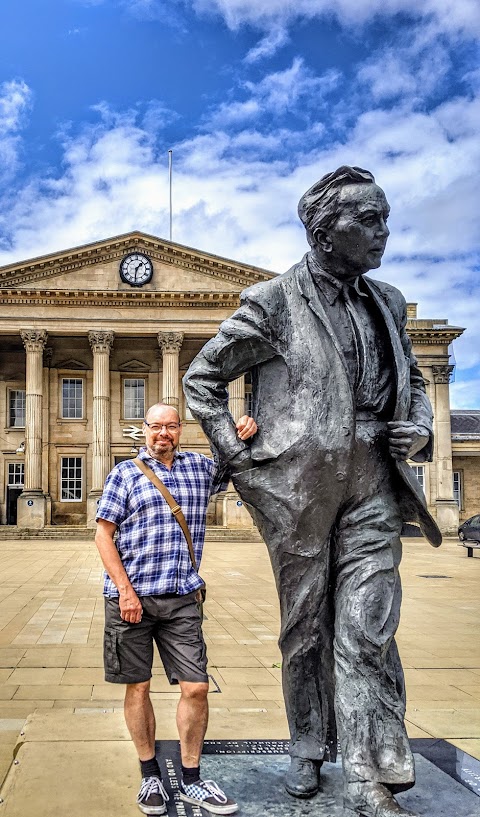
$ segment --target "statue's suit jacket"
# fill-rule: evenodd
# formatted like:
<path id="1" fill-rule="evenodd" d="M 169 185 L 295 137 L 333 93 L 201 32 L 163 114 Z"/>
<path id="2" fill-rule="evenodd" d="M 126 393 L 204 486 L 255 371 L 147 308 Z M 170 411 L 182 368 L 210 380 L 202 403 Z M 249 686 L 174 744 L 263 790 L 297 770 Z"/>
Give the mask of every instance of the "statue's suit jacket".
<path id="1" fill-rule="evenodd" d="M 355 435 L 355 406 L 344 355 L 309 271 L 306 257 L 283 275 L 249 288 L 241 294 L 241 307 L 221 325 L 217 336 L 209 341 L 192 363 L 183 382 L 189 408 L 201 424 L 221 462 L 227 463 L 247 445 L 238 440 L 234 421 L 228 411 L 227 384 L 249 370 L 252 376 L 253 414 L 259 429 L 249 445 L 253 467 L 233 476 L 234 483 L 263 530 L 262 517 L 282 530 L 293 552 L 314 555 L 328 536 L 338 510 L 342 482 L 346 479 Z M 406 302 L 399 290 L 388 284 L 364 277 L 364 281 L 385 323 L 385 335 L 390 345 L 396 383 L 396 401 L 392 420 L 410 420 L 430 431 L 429 443 L 413 458 L 420 462 L 430 460 L 432 452 L 432 414 L 423 379 L 406 333 Z M 408 463 L 395 462 L 398 475 L 398 497 L 404 520 L 418 522 L 427 538 L 436 546 L 441 543 L 441 534 L 427 510 L 423 492 Z"/>

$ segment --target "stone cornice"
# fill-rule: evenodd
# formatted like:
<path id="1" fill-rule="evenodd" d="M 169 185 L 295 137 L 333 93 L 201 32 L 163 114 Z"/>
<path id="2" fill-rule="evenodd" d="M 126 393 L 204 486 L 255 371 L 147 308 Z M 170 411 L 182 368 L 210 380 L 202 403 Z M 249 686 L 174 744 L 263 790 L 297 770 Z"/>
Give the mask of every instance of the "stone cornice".
<path id="1" fill-rule="evenodd" d="M 434 345 L 443 344 L 448 345 L 461 336 L 465 330 L 460 327 L 451 326 L 447 324 L 443 325 L 436 325 L 417 327 L 413 321 L 407 321 L 406 330 L 413 343 L 419 345 Z"/>
<path id="2" fill-rule="evenodd" d="M 0 267 L 0 288 L 11 288 L 16 285 L 26 285 L 30 282 L 46 279 L 94 265 L 119 260 L 127 253 L 141 251 L 147 253 L 152 259 L 178 267 L 222 279 L 243 288 L 254 283 L 271 279 L 276 275 L 269 271 L 206 253 L 178 244 L 172 243 L 137 231 L 110 239 L 19 263 Z"/>
<path id="3" fill-rule="evenodd" d="M 143 291 L 132 290 L 126 291 L 82 290 L 54 290 L 3 289 L 0 298 L 2 305 L 54 306 L 87 307 L 166 307 L 227 307 L 235 310 L 240 304 L 239 294 L 230 292 L 213 291 L 191 292 Z"/>

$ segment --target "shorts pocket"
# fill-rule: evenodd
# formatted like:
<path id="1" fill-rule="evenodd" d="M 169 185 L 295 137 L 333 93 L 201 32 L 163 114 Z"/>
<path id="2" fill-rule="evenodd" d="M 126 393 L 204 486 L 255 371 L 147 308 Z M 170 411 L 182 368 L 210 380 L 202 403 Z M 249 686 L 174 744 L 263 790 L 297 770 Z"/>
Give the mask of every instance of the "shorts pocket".
<path id="1" fill-rule="evenodd" d="M 118 654 L 118 633 L 113 629 L 106 629 L 104 635 L 104 661 L 105 673 L 109 675 L 120 674 L 120 662 Z"/>

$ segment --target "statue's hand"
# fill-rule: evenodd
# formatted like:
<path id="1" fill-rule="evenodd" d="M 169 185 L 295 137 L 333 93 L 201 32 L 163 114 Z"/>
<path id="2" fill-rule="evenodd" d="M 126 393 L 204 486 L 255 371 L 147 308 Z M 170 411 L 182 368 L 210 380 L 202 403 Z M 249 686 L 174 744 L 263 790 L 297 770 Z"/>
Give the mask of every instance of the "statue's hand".
<path id="1" fill-rule="evenodd" d="M 392 421 L 388 423 L 389 434 L 388 438 L 390 454 L 395 460 L 406 460 L 416 454 L 427 444 L 429 437 L 423 428 L 410 421 Z"/>
<path id="2" fill-rule="evenodd" d="M 256 423 L 254 419 L 247 415 L 245 415 L 240 418 L 236 424 L 237 433 L 239 438 L 244 441 L 250 438 L 257 432 L 258 428 Z"/>

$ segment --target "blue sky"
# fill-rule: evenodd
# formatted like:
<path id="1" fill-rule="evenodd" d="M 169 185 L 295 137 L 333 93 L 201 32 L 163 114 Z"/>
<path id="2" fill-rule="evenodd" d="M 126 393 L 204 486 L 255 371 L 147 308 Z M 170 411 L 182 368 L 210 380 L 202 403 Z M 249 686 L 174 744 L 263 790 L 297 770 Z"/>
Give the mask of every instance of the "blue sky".
<path id="1" fill-rule="evenodd" d="M 480 407 L 480 297 L 479 266 L 480 70 L 479 55 L 480 15 L 477 0 L 281 0 L 45 0 L 3 0 L 0 19 L 0 265 L 138 229 L 168 238 L 168 148 L 174 151 L 174 241 L 281 272 L 302 256 L 307 244 L 295 208 L 300 195 L 320 176 L 341 164 L 356 164 L 372 170 L 391 203 L 391 235 L 381 269 L 374 274 L 399 286 L 409 301 L 418 301 L 419 317 L 444 318 L 468 330 L 455 344 L 456 374 L 451 403 L 460 408 Z"/>

